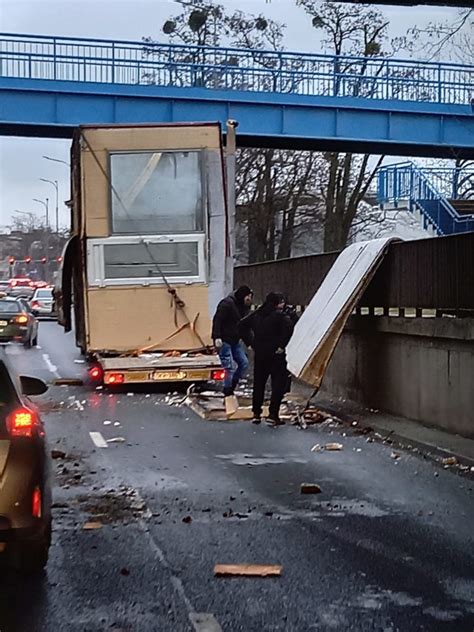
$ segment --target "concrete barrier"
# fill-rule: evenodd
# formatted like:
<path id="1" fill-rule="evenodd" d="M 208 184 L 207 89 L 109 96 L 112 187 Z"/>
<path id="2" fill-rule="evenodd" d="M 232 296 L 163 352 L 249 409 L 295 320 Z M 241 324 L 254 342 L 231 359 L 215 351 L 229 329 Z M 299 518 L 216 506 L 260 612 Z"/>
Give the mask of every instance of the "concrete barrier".
<path id="1" fill-rule="evenodd" d="M 387 317 L 353 316 L 349 321 L 329 365 L 322 384 L 322 391 L 333 396 L 342 397 L 385 412 L 415 420 L 419 422 L 474 439 L 474 319 L 436 318 L 393 318 Z"/>

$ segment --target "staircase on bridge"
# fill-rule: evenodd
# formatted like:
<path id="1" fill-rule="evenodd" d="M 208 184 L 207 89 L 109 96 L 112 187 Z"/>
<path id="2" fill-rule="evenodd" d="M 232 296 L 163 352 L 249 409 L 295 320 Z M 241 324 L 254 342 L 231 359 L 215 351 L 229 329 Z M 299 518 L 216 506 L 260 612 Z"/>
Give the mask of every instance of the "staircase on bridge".
<path id="1" fill-rule="evenodd" d="M 474 231 L 474 168 L 422 168 L 410 162 L 382 166 L 378 171 L 378 181 L 377 200 L 382 209 L 389 210 L 409 211 L 419 217 L 422 227 L 435 235 L 440 236 Z"/>

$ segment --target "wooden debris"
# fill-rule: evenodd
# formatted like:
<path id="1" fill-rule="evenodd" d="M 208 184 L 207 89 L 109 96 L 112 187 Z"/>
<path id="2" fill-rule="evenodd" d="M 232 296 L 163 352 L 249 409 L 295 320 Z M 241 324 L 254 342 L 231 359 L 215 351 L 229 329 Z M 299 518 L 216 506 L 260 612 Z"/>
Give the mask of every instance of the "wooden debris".
<path id="1" fill-rule="evenodd" d="M 458 463 L 457 458 L 454 456 L 450 456 L 452 457 L 447 457 L 442 459 L 442 464 L 446 466 L 455 465 Z"/>
<path id="2" fill-rule="evenodd" d="M 84 524 L 82 528 L 84 530 L 94 530 L 101 529 L 103 525 L 100 522 L 96 521 L 89 521 L 85 523 Z"/>
<path id="3" fill-rule="evenodd" d="M 300 486 L 300 493 L 303 494 L 318 494 L 322 492 L 322 490 L 319 485 L 318 485 L 314 483 L 302 483 Z"/>
<path id="4" fill-rule="evenodd" d="M 80 386 L 83 386 L 84 383 L 82 379 L 72 378 L 59 378 L 54 380 L 53 380 L 52 384 L 55 385 Z"/>
<path id="5" fill-rule="evenodd" d="M 282 566 L 278 565 L 268 565 L 246 564 L 216 564 L 214 570 L 215 577 L 236 576 L 256 576 L 260 577 L 277 576 L 281 576 Z"/>
<path id="6" fill-rule="evenodd" d="M 325 444 L 324 449 L 327 451 L 339 451 L 343 449 L 343 444 L 337 443 L 327 443 L 329 444 Z"/>
<path id="7" fill-rule="evenodd" d="M 401 455 L 399 453 L 392 451 L 390 455 L 391 458 L 395 460 L 399 459 Z"/>
<path id="8" fill-rule="evenodd" d="M 234 395 L 229 395 L 224 398 L 226 415 L 229 416 L 233 415 L 238 409 L 239 407 L 239 403 L 237 397 Z"/>

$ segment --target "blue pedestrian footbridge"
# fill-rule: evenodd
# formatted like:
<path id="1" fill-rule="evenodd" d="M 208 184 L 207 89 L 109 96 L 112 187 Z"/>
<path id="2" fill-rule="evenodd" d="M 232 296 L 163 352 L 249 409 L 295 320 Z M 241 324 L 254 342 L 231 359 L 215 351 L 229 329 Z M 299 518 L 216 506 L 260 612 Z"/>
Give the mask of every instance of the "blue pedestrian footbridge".
<path id="1" fill-rule="evenodd" d="M 127 124 L 198 121 L 238 120 L 238 144 L 246 146 L 355 151 L 387 154 L 474 158 L 474 65 L 422 62 L 384 57 L 374 58 L 261 50 L 175 45 L 161 43 L 121 41 L 0 33 L 0 134 L 69 137 L 78 124 Z"/>

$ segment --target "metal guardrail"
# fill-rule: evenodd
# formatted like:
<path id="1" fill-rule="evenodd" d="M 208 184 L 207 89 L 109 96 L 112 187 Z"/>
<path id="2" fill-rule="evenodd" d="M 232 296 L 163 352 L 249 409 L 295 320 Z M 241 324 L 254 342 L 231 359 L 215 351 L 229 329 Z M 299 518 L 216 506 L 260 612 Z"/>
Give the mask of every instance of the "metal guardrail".
<path id="1" fill-rule="evenodd" d="M 449 202 L 447 197 L 451 197 L 456 174 L 456 169 L 451 170 L 451 183 L 449 176 L 449 169 L 445 169 L 442 177 L 440 169 L 427 170 L 419 168 L 414 164 L 410 162 L 381 167 L 378 171 L 378 203 L 383 204 L 388 202 L 396 204 L 403 200 L 408 201 L 410 210 L 418 209 L 424 218 L 433 225 L 439 235 L 446 235 L 474 231 L 474 218 L 460 215 Z M 438 186 L 445 189 L 442 193 L 431 181 L 432 176 Z"/>
<path id="2" fill-rule="evenodd" d="M 163 44 L 153 44 L 145 41 L 137 42 L 0 33 L 0 77 L 86 82 L 110 84 L 173 86 L 319 96 L 346 97 L 453 104 L 470 104 L 473 95 L 474 66 L 448 63 L 420 62 L 402 59 L 341 56 L 278 51 Z"/>
<path id="3" fill-rule="evenodd" d="M 460 316 L 474 315 L 474 233 L 429 239 L 391 243 L 387 253 L 359 303 L 359 307 L 373 309 L 382 307 L 386 315 L 391 308 L 425 310 L 434 310 Z M 256 303 L 261 303 L 268 291 L 280 291 L 286 293 L 290 302 L 296 305 L 306 306 L 322 282 L 339 253 L 328 253 L 235 267 L 234 287 L 247 283 L 254 290 Z"/>

